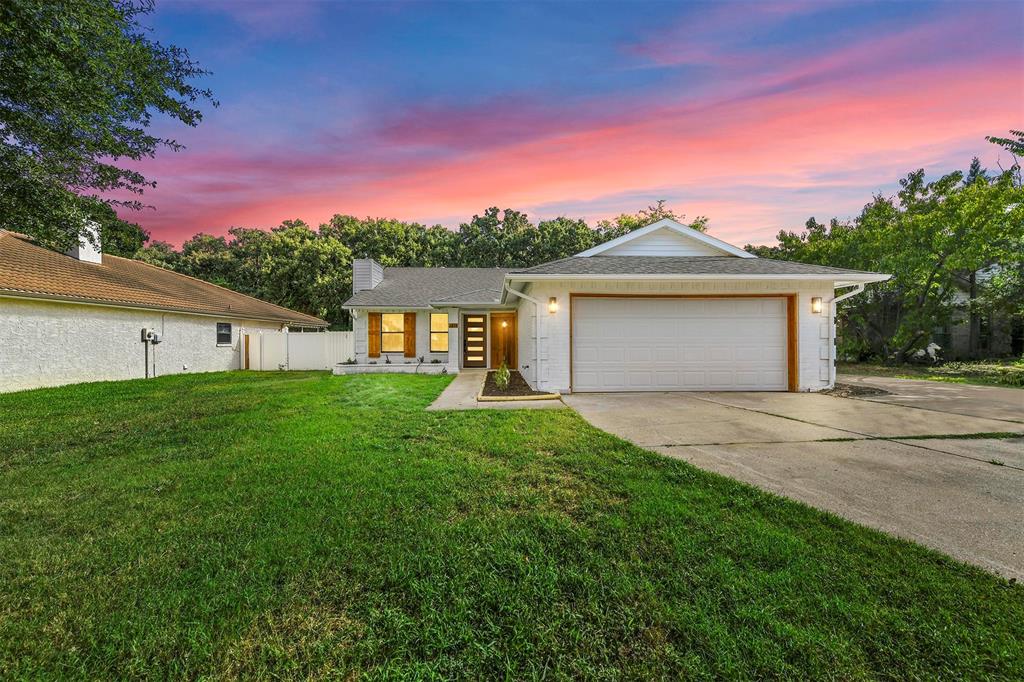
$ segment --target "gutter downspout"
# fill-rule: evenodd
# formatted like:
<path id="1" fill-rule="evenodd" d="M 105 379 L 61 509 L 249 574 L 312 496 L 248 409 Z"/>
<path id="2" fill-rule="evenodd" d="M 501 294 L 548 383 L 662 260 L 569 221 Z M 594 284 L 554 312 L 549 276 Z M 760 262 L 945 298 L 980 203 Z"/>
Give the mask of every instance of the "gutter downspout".
<path id="1" fill-rule="evenodd" d="M 838 296 L 833 296 L 829 301 L 829 329 L 828 333 L 829 343 L 830 375 L 829 387 L 833 387 L 836 379 L 836 360 L 835 337 L 835 318 L 836 304 L 842 301 L 857 295 L 863 292 L 865 288 L 865 283 L 855 284 L 854 289 Z"/>
<path id="2" fill-rule="evenodd" d="M 507 280 L 503 285 L 506 292 L 511 293 L 534 304 L 535 308 L 534 331 L 536 359 L 536 388 L 540 391 L 541 373 L 541 353 L 539 341 L 539 324 L 541 308 L 541 303 L 537 299 L 509 287 Z"/>

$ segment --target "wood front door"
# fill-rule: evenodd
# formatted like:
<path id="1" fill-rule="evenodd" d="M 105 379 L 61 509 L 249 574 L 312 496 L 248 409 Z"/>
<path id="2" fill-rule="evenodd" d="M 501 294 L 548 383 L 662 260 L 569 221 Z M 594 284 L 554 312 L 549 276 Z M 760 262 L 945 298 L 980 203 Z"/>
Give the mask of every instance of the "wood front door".
<path id="1" fill-rule="evenodd" d="M 491 313 L 491 368 L 497 368 L 504 362 L 508 368 L 513 370 L 517 368 L 517 344 L 516 315 L 513 311 L 506 313 Z"/>
<path id="2" fill-rule="evenodd" d="M 482 368 L 487 366 L 487 358 L 486 354 L 487 342 L 486 315 L 478 314 L 468 314 L 463 316 L 463 366 L 467 368 Z"/>

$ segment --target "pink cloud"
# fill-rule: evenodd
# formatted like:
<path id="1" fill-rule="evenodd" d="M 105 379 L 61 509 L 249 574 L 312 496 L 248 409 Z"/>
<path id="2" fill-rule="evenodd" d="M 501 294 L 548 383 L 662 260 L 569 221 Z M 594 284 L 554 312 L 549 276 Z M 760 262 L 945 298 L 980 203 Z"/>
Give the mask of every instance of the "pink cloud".
<path id="1" fill-rule="evenodd" d="M 564 205 L 568 196 L 597 205 L 603 197 L 621 197 L 621 204 L 604 202 L 594 219 L 643 207 L 636 199 L 654 186 L 688 199 L 683 211 L 710 216 L 717 235 L 740 242 L 765 240 L 783 227 L 795 228 L 811 213 L 823 217 L 855 211 L 876 191 L 910 170 L 949 156 L 949 150 L 988 150 L 982 136 L 1006 130 L 1024 119 L 1024 87 L 1019 59 L 991 56 L 940 65 L 912 64 L 909 53 L 922 44 L 949 43 L 954 28 L 944 22 L 886 39 L 842 47 L 811 62 L 796 61 L 772 69 L 768 74 L 731 82 L 693 101 L 665 92 L 623 105 L 617 98 L 555 107 L 517 98 L 467 106 L 423 105 L 365 129 L 350 130 L 342 136 L 321 133 L 321 146 L 311 152 L 270 144 L 254 150 L 232 143 L 214 143 L 217 132 L 204 133 L 207 143 L 177 155 L 163 155 L 142 166 L 160 185 L 145 198 L 159 207 L 136 217 L 158 237 L 178 242 L 200 230 L 223 234 L 230 225 L 270 226 L 296 216 L 316 225 L 338 212 L 428 221 L 439 216 L 469 216 L 491 205 L 522 207 Z M 881 67 L 899 60 L 911 65 L 898 71 Z M 828 189 L 838 199 L 830 207 Z"/>
<path id="2" fill-rule="evenodd" d="M 376 140 L 386 145 L 441 148 L 456 150 L 479 150 L 549 137 L 581 128 L 606 125 L 609 120 L 623 116 L 624 106 L 604 101 L 596 103 L 583 101 L 570 103 L 559 97 L 538 97 L 520 93 L 498 97 L 468 105 L 459 103 L 433 102 L 408 107 L 398 115 L 376 126 L 371 133 Z"/>

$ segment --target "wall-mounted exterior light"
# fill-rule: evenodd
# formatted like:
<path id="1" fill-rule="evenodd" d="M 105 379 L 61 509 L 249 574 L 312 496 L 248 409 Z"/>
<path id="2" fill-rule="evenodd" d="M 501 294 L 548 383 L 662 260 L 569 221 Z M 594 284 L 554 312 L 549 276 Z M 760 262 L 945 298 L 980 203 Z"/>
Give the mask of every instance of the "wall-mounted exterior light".
<path id="1" fill-rule="evenodd" d="M 548 303 L 548 307 L 549 313 L 554 314 L 558 312 L 558 303 L 556 297 L 550 297 Z"/>
<path id="2" fill-rule="evenodd" d="M 501 323 L 501 327 L 503 328 L 507 328 L 508 326 L 508 322 L 506 321 L 502 321 Z"/>
<path id="3" fill-rule="evenodd" d="M 811 312 L 815 314 L 820 314 L 822 311 L 822 297 L 811 297 Z"/>

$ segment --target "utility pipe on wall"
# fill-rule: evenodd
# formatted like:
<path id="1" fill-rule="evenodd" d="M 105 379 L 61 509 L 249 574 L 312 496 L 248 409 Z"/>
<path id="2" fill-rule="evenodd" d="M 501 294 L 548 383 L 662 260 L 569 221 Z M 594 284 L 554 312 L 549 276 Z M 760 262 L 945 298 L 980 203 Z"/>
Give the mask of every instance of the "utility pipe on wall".
<path id="1" fill-rule="evenodd" d="M 829 370 L 829 386 L 834 386 L 836 375 L 835 325 L 835 318 L 836 304 L 863 292 L 865 288 L 865 283 L 855 284 L 854 289 L 838 296 L 833 296 L 829 301 L 829 311 L 828 318 L 829 328 L 828 332 L 830 365 Z"/>
<path id="2" fill-rule="evenodd" d="M 541 366 L 541 354 L 539 342 L 539 324 L 541 309 L 541 303 L 536 299 L 523 293 L 509 287 L 506 281 L 504 286 L 506 291 L 515 295 L 534 304 L 535 308 L 534 329 L 535 344 L 536 364 L 536 388 L 540 390 L 540 383 L 542 379 Z"/>

